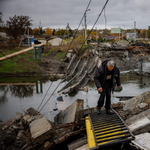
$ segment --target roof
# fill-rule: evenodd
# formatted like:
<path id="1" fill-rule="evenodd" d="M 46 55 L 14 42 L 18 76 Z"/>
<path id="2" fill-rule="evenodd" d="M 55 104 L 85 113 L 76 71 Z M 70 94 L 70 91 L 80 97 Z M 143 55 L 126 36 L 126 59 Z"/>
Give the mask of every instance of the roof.
<path id="1" fill-rule="evenodd" d="M 111 40 L 116 38 L 118 36 L 116 36 L 110 35 L 112 36 L 109 36 L 103 37 L 107 40 Z"/>

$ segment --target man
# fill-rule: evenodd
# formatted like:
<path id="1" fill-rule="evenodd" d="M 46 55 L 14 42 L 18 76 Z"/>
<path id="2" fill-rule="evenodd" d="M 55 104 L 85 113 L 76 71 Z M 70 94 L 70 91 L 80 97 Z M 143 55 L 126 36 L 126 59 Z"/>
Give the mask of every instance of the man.
<path id="1" fill-rule="evenodd" d="M 116 80 L 117 86 L 117 87 L 119 90 L 121 85 L 120 78 L 120 72 L 118 68 L 115 64 L 114 61 L 111 61 L 105 60 L 99 67 L 95 73 L 94 80 L 99 93 L 101 93 L 101 94 L 98 100 L 97 105 L 97 113 L 101 113 L 101 108 L 104 104 L 104 100 L 106 96 L 105 108 L 106 110 L 106 114 L 113 114 L 112 110 L 111 109 L 111 89 L 114 89 L 115 84 L 114 80 Z"/>

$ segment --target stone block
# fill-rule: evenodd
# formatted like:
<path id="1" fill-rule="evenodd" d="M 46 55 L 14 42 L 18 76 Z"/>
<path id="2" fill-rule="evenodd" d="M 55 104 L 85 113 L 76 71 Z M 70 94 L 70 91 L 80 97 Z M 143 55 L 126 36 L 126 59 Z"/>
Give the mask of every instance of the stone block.
<path id="1" fill-rule="evenodd" d="M 45 141 L 53 136 L 54 132 L 54 130 L 53 130 L 51 125 L 47 120 L 45 117 L 40 118 L 42 117 L 39 118 L 31 122 L 29 125 L 32 139 L 35 140 L 36 143 L 41 144 L 45 142 L 43 141 Z"/>
<path id="2" fill-rule="evenodd" d="M 68 107 L 64 110 L 62 111 L 57 115 L 56 115 L 54 119 L 56 123 L 57 122 L 63 124 L 74 122 L 76 121 L 76 115 L 77 111 L 81 110 L 82 108 L 83 110 L 83 105 L 84 101 L 82 100 L 77 100 Z"/>

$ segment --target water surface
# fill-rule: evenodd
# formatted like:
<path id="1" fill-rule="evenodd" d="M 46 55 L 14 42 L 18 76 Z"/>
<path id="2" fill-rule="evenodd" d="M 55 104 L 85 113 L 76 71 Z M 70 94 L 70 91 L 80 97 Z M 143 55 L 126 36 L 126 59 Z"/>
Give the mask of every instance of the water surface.
<path id="1" fill-rule="evenodd" d="M 24 78 L 5 78 L 0 80 L 0 120 L 5 121 L 13 118 L 16 117 L 16 112 L 19 112 L 24 113 L 28 108 L 32 107 L 36 109 L 38 108 L 42 101 L 44 96 L 45 96 L 45 98 L 40 108 L 38 109 L 40 110 L 42 106 L 46 103 L 45 107 L 41 110 L 41 112 L 46 118 L 51 120 L 52 121 L 53 121 L 53 117 L 61 111 L 58 110 L 50 112 L 50 105 L 49 98 L 51 94 L 56 87 L 61 81 L 62 80 L 53 81 L 53 82 L 46 78 L 31 78 L 28 77 Z M 123 89 L 121 92 L 114 92 L 112 95 L 112 103 L 116 103 L 120 100 L 115 96 L 136 96 L 148 91 L 149 91 L 150 85 L 150 77 L 146 77 L 138 76 L 134 74 L 125 73 L 121 73 L 121 81 Z M 66 105 L 67 106 L 71 105 L 75 100 L 80 99 L 84 99 L 84 108 L 94 107 L 97 105 L 97 101 L 100 95 L 98 93 L 94 82 L 90 81 L 87 86 L 88 86 L 88 92 L 80 91 L 71 95 L 66 94 L 65 93 L 64 98 Z M 58 88 L 55 93 L 56 96 L 57 91 L 66 83 L 62 83 Z M 50 89 L 49 88 L 52 83 L 52 85 Z M 54 97 L 50 98 L 53 99 Z M 45 102 L 48 101 L 48 103 Z"/>

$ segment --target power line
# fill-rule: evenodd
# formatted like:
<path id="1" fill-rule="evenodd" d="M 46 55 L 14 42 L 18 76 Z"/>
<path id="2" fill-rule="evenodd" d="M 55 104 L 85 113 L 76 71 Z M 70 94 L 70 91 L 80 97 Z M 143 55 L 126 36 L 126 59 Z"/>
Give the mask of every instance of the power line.
<path id="1" fill-rule="evenodd" d="M 92 0 L 90 0 L 85 11 L 83 16 L 81 20 L 75 33 L 73 37 L 73 39 L 70 43 L 68 49 L 66 51 L 64 58 L 65 58 L 68 51 L 73 41 L 74 40 L 77 33 L 77 31 L 78 31 L 84 17 L 84 16 L 90 5 Z M 38 111 L 42 104 L 48 92 L 51 87 L 53 82 L 52 81 L 49 87 L 42 100 L 37 110 Z M 59 86 L 61 82 L 60 82 L 55 89 L 48 99 L 40 110 L 39 112 L 41 112 L 41 111 L 47 103 L 54 93 Z M 61 63 L 58 68 L 62 65 L 62 61 Z M 58 69 L 57 71 L 56 75 L 58 73 Z"/>
<path id="2" fill-rule="evenodd" d="M 86 36 L 86 40 L 87 40 L 90 34 L 93 30 L 93 29 L 98 21 L 101 15 L 107 4 L 109 0 L 107 0 L 101 11 L 96 20 L 94 24 L 87 37 Z M 79 51 L 81 51 L 83 47 L 84 43 L 83 43 Z"/>

